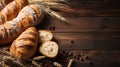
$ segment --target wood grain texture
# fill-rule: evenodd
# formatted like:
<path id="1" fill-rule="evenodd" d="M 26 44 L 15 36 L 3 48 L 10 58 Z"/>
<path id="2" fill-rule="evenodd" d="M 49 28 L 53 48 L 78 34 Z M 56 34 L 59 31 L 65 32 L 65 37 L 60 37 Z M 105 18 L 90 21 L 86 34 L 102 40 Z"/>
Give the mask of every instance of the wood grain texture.
<path id="1" fill-rule="evenodd" d="M 48 24 L 46 21 L 42 21 L 46 23 L 42 23 L 41 25 L 41 29 L 48 29 L 48 31 L 51 27 L 54 28 L 52 31 L 54 34 L 54 40 L 55 40 L 59 43 L 60 49 L 60 51 L 65 51 L 72 52 L 76 54 L 80 54 L 82 52 L 86 54 L 90 59 L 90 60 L 93 64 L 93 65 L 82 63 L 81 64 L 80 60 L 75 60 L 75 63 L 71 66 L 74 67 L 119 67 L 120 65 L 120 6 L 120 1 L 118 0 L 69 0 L 70 3 L 72 8 L 63 10 L 63 12 L 58 11 L 60 14 L 68 19 L 73 27 L 65 25 L 64 23 L 59 23 L 60 21 L 54 19 L 50 19 Z"/>
<path id="2" fill-rule="evenodd" d="M 99 32 L 93 33 L 95 32 L 88 33 L 84 32 L 86 33 L 54 33 L 54 37 L 56 41 L 57 40 L 60 45 L 61 48 L 59 49 L 64 50 L 78 50 L 85 49 L 83 50 L 94 49 L 94 50 L 97 49 L 106 49 L 119 50 L 120 39 L 119 41 L 120 37 L 120 35 L 113 33 L 108 32 L 108 33 L 103 32 Z M 74 42 L 71 42 L 72 41 Z"/>
<path id="3" fill-rule="evenodd" d="M 65 17 L 71 22 L 69 22 L 73 27 L 63 24 L 65 23 L 61 23 L 58 21 L 53 19 L 51 20 L 50 21 L 49 25 L 46 25 L 45 29 L 49 29 L 51 26 L 55 26 L 55 30 L 52 32 L 57 32 L 55 33 L 60 32 L 74 32 L 72 33 L 78 32 L 76 33 L 83 32 L 87 32 L 85 33 L 90 32 L 118 32 L 120 28 L 120 17 L 74 17 L 68 16 L 70 17 Z"/>
<path id="4" fill-rule="evenodd" d="M 76 10 L 70 9 L 66 9 L 65 12 L 68 13 L 72 13 L 69 15 L 76 16 L 96 16 L 94 17 L 99 16 L 103 16 L 101 17 L 108 16 L 116 16 L 114 17 L 120 16 L 119 13 L 120 15 L 119 9 L 120 11 L 119 3 L 120 5 L 120 1 L 118 0 L 70 0 L 71 6 L 71 7 L 75 9 Z"/>
<path id="5" fill-rule="evenodd" d="M 91 64 L 81 63 L 81 61 L 79 60 L 75 60 L 75 63 L 71 66 L 74 67 L 120 67 L 120 6 L 120 1 L 118 0 L 71 0 L 67 1 L 70 3 L 71 8 L 67 9 L 64 9 L 63 12 L 59 11 L 56 11 L 59 13 L 70 21 L 69 23 L 73 26 L 73 27 L 66 25 L 55 19 L 50 17 L 50 19 L 46 18 L 45 17 L 41 24 L 36 28 L 41 29 L 45 29 L 50 30 L 53 32 L 55 41 L 58 42 L 60 50 L 59 51 L 59 52 L 64 51 L 71 52 L 75 54 L 79 54 L 84 53 L 89 58 L 92 63 L 92 66 Z"/>
<path id="6" fill-rule="evenodd" d="M 120 54 L 120 51 L 108 50 L 88 50 L 84 51 L 86 50 L 81 51 L 83 50 L 79 51 L 75 52 L 77 51 L 73 51 L 73 53 L 81 53 L 82 52 L 86 54 L 84 55 L 87 55 L 89 59 L 89 61 L 93 64 L 81 63 L 80 60 L 75 60 L 72 66 L 73 67 L 81 67 L 79 66 L 84 67 L 119 67 L 120 65 L 120 61 L 119 63 L 120 59 L 120 56 L 119 58 Z"/>

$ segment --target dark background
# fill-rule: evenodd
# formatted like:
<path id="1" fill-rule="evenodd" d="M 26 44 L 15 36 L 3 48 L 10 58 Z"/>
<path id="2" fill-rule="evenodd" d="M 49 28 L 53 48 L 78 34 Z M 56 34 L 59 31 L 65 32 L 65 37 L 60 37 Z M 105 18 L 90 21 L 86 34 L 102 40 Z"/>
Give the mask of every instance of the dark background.
<path id="1" fill-rule="evenodd" d="M 120 0 L 69 0 L 70 4 L 70 6 L 73 8 L 63 10 L 63 12 L 58 11 L 61 15 L 67 18 L 70 22 L 72 26 L 69 26 L 62 23 L 58 23 L 60 22 L 54 19 L 48 20 L 51 22 L 45 23 L 41 23 L 41 24 L 44 28 L 45 29 L 52 29 L 54 34 L 54 39 L 59 43 L 60 49 L 59 51 L 66 51 L 71 52 L 75 54 L 84 53 L 89 59 L 92 63 L 93 64 L 81 63 L 80 60 L 76 60 L 74 64 L 71 66 L 76 67 L 120 67 Z M 48 21 L 44 21 L 42 22 L 46 22 Z"/>

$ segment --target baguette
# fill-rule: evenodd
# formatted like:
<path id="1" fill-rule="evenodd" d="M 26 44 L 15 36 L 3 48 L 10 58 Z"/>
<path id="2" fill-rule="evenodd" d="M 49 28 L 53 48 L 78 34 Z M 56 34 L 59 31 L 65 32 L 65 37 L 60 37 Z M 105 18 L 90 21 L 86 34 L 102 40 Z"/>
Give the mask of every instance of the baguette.
<path id="1" fill-rule="evenodd" d="M 9 3 L 14 0 L 0 0 L 0 11 Z"/>
<path id="2" fill-rule="evenodd" d="M 39 52 L 47 57 L 52 58 L 56 57 L 58 53 L 58 44 L 56 42 L 52 41 L 46 41 L 48 42 L 44 42 L 41 46 L 40 44 L 39 51 Z"/>
<path id="3" fill-rule="evenodd" d="M 6 22 L 7 21 L 9 21 L 16 17 L 19 12 L 24 6 L 28 5 L 28 4 L 27 0 L 15 0 L 11 2 L 2 9 L 0 13 L 0 24 L 2 24 Z"/>
<path id="4" fill-rule="evenodd" d="M 43 13 L 42 13 L 40 8 L 39 5 L 29 5 L 25 7 L 19 12 L 18 16 L 11 21 L 7 21 L 7 22 L 1 25 L 0 26 L 0 45 L 3 44 L 9 43 L 13 41 L 17 36 L 18 38 L 18 34 L 19 35 L 25 30 L 30 27 L 34 27 L 38 25 L 41 21 L 43 17 Z"/>
<path id="5" fill-rule="evenodd" d="M 39 35 L 39 42 L 41 43 L 52 40 L 53 36 L 54 35 L 50 32 L 52 31 L 44 30 L 40 30 L 38 31 Z"/>
<path id="6" fill-rule="evenodd" d="M 21 57 L 24 58 L 28 58 L 32 57 L 35 53 L 37 49 L 38 37 L 38 33 L 36 28 L 35 27 L 31 27 L 27 29 L 15 40 L 14 41 L 11 46 L 10 49 L 11 56 L 12 55 L 16 57 L 20 57 L 19 58 Z"/>

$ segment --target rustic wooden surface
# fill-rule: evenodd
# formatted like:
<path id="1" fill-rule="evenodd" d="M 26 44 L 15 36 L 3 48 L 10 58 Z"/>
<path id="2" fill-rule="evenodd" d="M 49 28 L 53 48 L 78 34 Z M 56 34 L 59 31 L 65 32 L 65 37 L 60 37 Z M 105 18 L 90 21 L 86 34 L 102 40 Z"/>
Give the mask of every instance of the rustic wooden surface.
<path id="1" fill-rule="evenodd" d="M 46 29 L 55 28 L 53 31 L 54 35 L 54 39 L 58 42 L 60 47 L 60 51 L 65 51 L 72 52 L 78 54 L 82 52 L 83 53 L 89 58 L 92 63 L 93 64 L 80 63 L 79 59 L 78 61 L 77 59 L 73 65 L 73 67 L 120 67 L 120 1 L 118 0 L 71 0 L 69 1 L 72 7 L 73 8 L 64 10 L 65 12 L 66 13 L 62 13 L 58 11 L 62 15 L 68 19 L 73 27 L 69 26 L 66 25 L 54 19 L 48 20 L 51 22 L 47 23 L 41 23 L 41 28 L 44 27 L 43 29 Z M 48 21 L 44 21 L 42 22 L 46 22 Z"/>

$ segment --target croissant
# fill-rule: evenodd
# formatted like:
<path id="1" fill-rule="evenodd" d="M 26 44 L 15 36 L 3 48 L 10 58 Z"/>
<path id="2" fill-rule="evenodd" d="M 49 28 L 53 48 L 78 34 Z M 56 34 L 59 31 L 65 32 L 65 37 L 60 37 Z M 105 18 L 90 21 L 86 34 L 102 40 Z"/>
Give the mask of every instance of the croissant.
<path id="1" fill-rule="evenodd" d="M 14 0 L 0 0 L 0 10 L 2 10 L 6 5 L 12 1 Z"/>
<path id="2" fill-rule="evenodd" d="M 38 25 L 41 21 L 43 17 L 43 14 L 39 6 L 40 5 L 34 5 L 36 4 L 32 5 L 29 5 L 24 7 L 18 14 L 18 16 L 11 21 L 7 21 L 7 22 L 1 25 L 0 26 L 0 44 L 4 44 L 12 42 L 13 40 L 25 30 L 30 27 Z"/>
<path id="3" fill-rule="evenodd" d="M 22 8 L 28 4 L 27 0 L 15 0 L 11 2 L 2 9 L 0 13 L 0 24 L 2 24 L 6 22 L 7 21 L 9 21 L 16 17 L 19 12 Z"/>
<path id="4" fill-rule="evenodd" d="M 21 34 L 16 40 L 15 39 L 10 48 L 10 51 L 11 55 L 18 57 L 27 58 L 28 58 L 32 57 L 35 53 L 37 49 L 38 37 L 38 33 L 36 28 L 35 27 L 31 27 L 27 29 L 22 33 Z"/>

